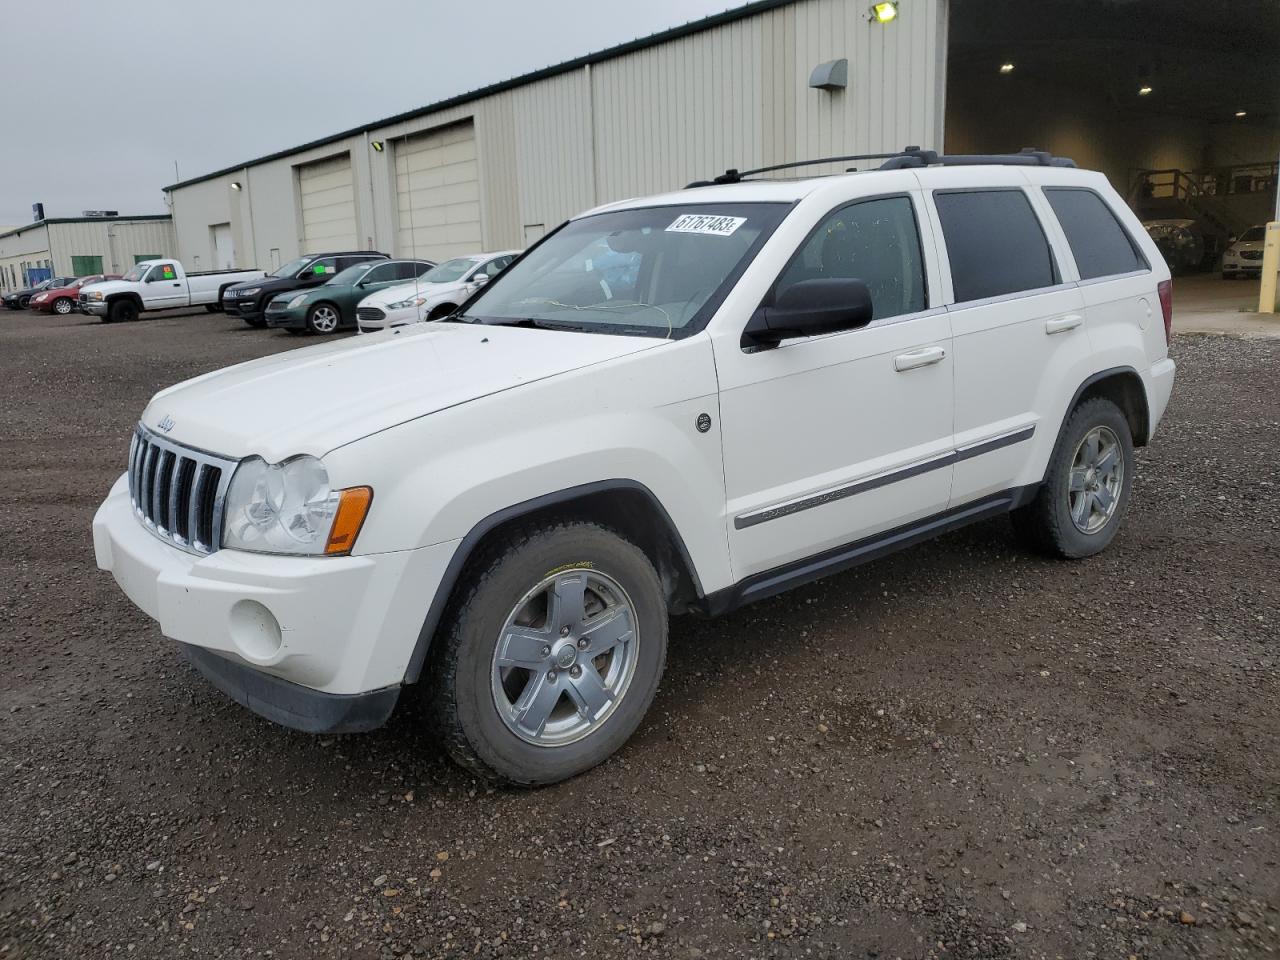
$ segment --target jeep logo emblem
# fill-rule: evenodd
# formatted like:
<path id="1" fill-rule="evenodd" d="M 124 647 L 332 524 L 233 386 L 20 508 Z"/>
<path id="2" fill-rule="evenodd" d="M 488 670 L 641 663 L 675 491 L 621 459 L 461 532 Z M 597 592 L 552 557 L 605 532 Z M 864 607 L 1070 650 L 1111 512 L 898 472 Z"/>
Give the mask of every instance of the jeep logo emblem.
<path id="1" fill-rule="evenodd" d="M 175 427 L 175 421 L 167 414 L 157 425 L 158 429 L 167 434 Z"/>

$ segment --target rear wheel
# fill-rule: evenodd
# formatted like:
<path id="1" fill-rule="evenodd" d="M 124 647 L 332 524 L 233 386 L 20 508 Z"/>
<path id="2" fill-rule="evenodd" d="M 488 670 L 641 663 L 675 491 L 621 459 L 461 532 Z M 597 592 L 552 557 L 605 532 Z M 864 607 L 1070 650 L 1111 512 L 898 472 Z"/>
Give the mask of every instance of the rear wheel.
<path id="1" fill-rule="evenodd" d="M 138 319 L 139 313 L 136 303 L 128 299 L 112 302 L 109 307 L 107 319 L 111 322 L 131 322 Z"/>
<path id="2" fill-rule="evenodd" d="M 53 308 L 54 312 L 61 315 L 67 315 L 71 313 L 73 309 L 73 303 L 69 298 L 63 297 L 54 301 Z"/>
<path id="3" fill-rule="evenodd" d="M 667 609 L 661 583 L 653 566 L 641 549 L 596 524 L 571 522 L 521 533 L 468 569 L 433 652 L 427 701 L 449 753 L 462 765 L 488 780 L 528 786 L 560 781 L 591 768 L 619 749 L 636 729 L 654 698 L 665 661 L 667 637 Z"/>
<path id="4" fill-rule="evenodd" d="M 336 331 L 340 322 L 340 316 L 336 307 L 327 303 L 319 303 L 310 308 L 307 315 L 307 326 L 310 331 L 319 334 L 328 334 Z"/>
<path id="5" fill-rule="evenodd" d="M 1070 415 L 1051 459 L 1045 481 L 1032 503 L 1013 512 L 1012 518 L 1018 534 L 1031 546 L 1050 555 L 1066 558 L 1081 558 L 1104 550 L 1116 535 L 1131 491 L 1134 471 L 1133 439 L 1125 414 L 1108 399 L 1097 397 L 1081 403 Z"/>

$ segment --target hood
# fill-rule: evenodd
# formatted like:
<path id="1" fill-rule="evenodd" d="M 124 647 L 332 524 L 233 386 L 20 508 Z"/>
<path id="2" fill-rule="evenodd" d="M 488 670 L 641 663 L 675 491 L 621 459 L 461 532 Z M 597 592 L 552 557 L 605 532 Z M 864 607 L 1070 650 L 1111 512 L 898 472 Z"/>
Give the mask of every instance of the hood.
<path id="1" fill-rule="evenodd" d="M 263 275 L 253 279 L 239 281 L 226 287 L 227 291 L 254 288 L 261 288 L 269 290 L 283 290 L 290 289 L 288 285 L 298 283 L 295 277 L 286 277 L 278 278 Z"/>
<path id="2" fill-rule="evenodd" d="M 417 283 L 409 282 L 373 292 L 360 302 L 360 306 L 385 307 L 390 304 L 402 301 L 419 294 L 425 297 L 434 297 L 439 293 L 453 291 L 465 285 L 457 282 L 439 283 L 418 281 Z"/>
<path id="3" fill-rule="evenodd" d="M 335 448 L 389 427 L 479 398 L 573 370 L 660 346 L 664 341 L 656 339 L 463 324 L 444 323 L 415 325 L 269 356 L 202 376 L 157 393 L 143 414 L 142 423 L 155 432 L 163 420 L 173 441 L 229 457 L 259 455 L 273 463 L 298 454 L 322 455 Z"/>
<path id="4" fill-rule="evenodd" d="M 120 291 L 136 291 L 137 285 L 128 281 L 118 280 L 108 280 L 82 286 L 79 293 L 84 294 L 90 292 L 101 292 L 105 296 Z"/>

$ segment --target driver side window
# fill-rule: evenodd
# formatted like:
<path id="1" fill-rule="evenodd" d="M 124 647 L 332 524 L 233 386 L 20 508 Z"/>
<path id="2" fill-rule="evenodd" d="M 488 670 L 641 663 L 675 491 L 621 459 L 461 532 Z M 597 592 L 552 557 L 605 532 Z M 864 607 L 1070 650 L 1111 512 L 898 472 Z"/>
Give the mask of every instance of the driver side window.
<path id="1" fill-rule="evenodd" d="M 176 278 L 173 266 L 169 264 L 159 264 L 152 267 L 148 273 L 145 282 L 154 282 L 164 280 L 172 280 Z"/>
<path id="2" fill-rule="evenodd" d="M 775 298 L 791 285 L 804 280 L 831 278 L 863 280 L 872 296 L 873 321 L 922 311 L 926 308 L 924 275 L 919 234 L 911 199 L 905 195 L 855 202 L 830 214 L 809 237 L 775 284 Z"/>

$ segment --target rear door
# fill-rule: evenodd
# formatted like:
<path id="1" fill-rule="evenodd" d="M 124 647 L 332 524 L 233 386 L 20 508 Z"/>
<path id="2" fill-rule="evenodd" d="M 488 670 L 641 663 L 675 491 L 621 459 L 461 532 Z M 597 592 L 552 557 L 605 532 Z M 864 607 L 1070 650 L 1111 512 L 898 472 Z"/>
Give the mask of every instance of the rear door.
<path id="1" fill-rule="evenodd" d="M 1063 264 L 1039 208 L 1043 200 L 1017 171 L 1006 168 L 947 168 L 918 174 L 928 190 L 930 214 L 937 225 L 954 350 L 954 400 L 956 463 L 950 505 L 957 507 L 1032 482 L 1037 469 L 1041 472 L 1056 439 L 1064 386 L 1088 360 L 1091 352 L 1086 329 L 1083 301 L 1070 264 Z"/>

